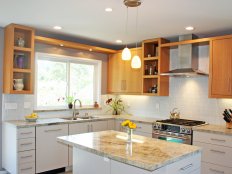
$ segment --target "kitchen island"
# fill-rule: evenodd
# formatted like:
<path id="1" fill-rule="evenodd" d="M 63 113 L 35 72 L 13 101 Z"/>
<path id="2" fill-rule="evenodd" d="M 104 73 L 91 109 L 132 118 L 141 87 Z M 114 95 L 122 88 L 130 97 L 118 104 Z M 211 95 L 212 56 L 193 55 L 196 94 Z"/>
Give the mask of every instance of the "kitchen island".
<path id="1" fill-rule="evenodd" d="M 127 142 L 127 134 L 122 132 L 112 131 L 103 131 L 101 132 L 97 132 L 74 135 L 59 137 L 56 139 L 60 142 L 73 146 L 73 174 L 88 174 L 92 173 L 99 174 L 126 174 L 130 173 L 137 174 L 187 174 L 200 174 L 201 148 L 195 146 L 173 143 L 161 140 L 143 137 L 144 136 L 133 135 L 131 144 Z"/>

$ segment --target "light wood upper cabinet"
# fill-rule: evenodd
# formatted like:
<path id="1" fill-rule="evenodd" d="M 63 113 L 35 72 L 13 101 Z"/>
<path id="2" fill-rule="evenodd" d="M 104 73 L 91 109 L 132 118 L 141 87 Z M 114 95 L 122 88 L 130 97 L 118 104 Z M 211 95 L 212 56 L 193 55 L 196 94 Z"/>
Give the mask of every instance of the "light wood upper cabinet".
<path id="1" fill-rule="evenodd" d="M 33 94 L 34 82 L 34 29 L 32 28 L 14 24 L 9 24 L 11 25 L 6 26 L 4 31 L 5 33 L 4 50 L 4 54 L 3 69 L 4 67 L 3 76 L 3 92 L 9 94 Z M 16 81 L 22 81 L 19 83 Z"/>
<path id="2" fill-rule="evenodd" d="M 139 69 L 132 69 L 131 66 L 131 61 L 123 61 L 121 58 L 121 52 L 118 53 L 109 55 L 108 70 L 108 93 L 115 93 L 134 94 L 141 94 L 142 90 L 142 79 L 141 68 Z M 142 49 L 138 47 L 137 51 L 136 49 L 131 49 L 131 51 L 132 57 L 137 54 L 141 57 L 142 55 Z"/>
<path id="3" fill-rule="evenodd" d="M 209 97 L 216 98 L 232 98 L 232 47 L 232 38 L 219 38 L 221 39 L 216 39 L 211 41 L 211 51 L 210 64 L 209 93 Z"/>

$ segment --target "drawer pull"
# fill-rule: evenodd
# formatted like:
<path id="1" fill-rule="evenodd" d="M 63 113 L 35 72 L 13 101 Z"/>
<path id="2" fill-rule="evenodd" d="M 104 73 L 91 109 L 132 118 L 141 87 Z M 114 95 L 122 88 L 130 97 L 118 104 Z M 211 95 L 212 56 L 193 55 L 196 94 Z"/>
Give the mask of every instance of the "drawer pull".
<path id="1" fill-rule="evenodd" d="M 220 139 L 211 138 L 212 141 L 225 142 L 226 142 L 226 140 Z"/>
<path id="2" fill-rule="evenodd" d="M 19 145 L 22 145 L 20 146 L 32 145 L 34 143 L 23 143 Z"/>
<path id="3" fill-rule="evenodd" d="M 63 130 L 61 129 L 53 129 L 49 130 L 45 130 L 45 132 L 55 132 Z"/>
<path id="4" fill-rule="evenodd" d="M 29 158 L 33 156 L 31 155 L 27 155 L 29 156 L 22 156 L 21 159 Z"/>
<path id="5" fill-rule="evenodd" d="M 224 174 L 224 171 L 221 171 L 210 168 L 209 170 L 216 173 Z"/>
<path id="6" fill-rule="evenodd" d="M 217 150 L 212 149 L 209 151 L 222 154 L 224 154 L 227 152 Z"/>
<path id="7" fill-rule="evenodd" d="M 30 170 L 34 168 L 31 167 L 27 167 L 29 168 L 22 168 L 21 171 Z"/>
<path id="8" fill-rule="evenodd" d="M 22 135 L 32 134 L 32 132 L 21 132 L 23 133 L 19 133 Z"/>
<path id="9" fill-rule="evenodd" d="M 190 164 L 186 166 L 179 169 L 180 170 L 184 171 L 192 167 L 193 165 L 194 164 Z"/>

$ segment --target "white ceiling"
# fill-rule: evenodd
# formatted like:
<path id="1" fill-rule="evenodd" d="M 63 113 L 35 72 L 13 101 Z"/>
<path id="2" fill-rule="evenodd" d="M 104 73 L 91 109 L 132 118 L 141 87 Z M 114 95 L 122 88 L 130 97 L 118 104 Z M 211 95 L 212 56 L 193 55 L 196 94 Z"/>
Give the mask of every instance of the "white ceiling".
<path id="1" fill-rule="evenodd" d="M 192 33 L 199 34 L 210 33 L 225 30 L 232 30 L 232 13 L 231 9 L 232 5 L 232 0 L 143 0 L 142 4 L 139 8 L 139 19 L 138 36 L 136 36 L 135 28 L 136 8 L 129 8 L 128 37 L 125 36 L 125 30 L 126 8 L 123 3 L 123 0 L 0 0 L 0 26 L 4 27 L 6 25 L 10 23 L 16 23 L 31 26 L 41 30 L 53 31 L 52 27 L 55 25 L 61 25 L 63 28 L 59 33 L 71 35 L 73 36 L 96 40 L 104 43 L 115 44 L 115 40 L 122 39 L 124 42 L 133 43 L 147 39 L 159 37 L 167 37 L 190 33 L 189 31 L 185 31 L 184 27 L 190 25 L 194 26 L 196 28 Z M 107 7 L 113 8 L 113 12 L 108 13 L 103 10 Z"/>

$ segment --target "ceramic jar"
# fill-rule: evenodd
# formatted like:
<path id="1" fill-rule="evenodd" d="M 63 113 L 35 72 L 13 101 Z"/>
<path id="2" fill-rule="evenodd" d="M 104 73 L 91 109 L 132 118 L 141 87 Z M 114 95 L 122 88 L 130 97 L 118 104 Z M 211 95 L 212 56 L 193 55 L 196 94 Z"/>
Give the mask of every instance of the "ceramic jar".
<path id="1" fill-rule="evenodd" d="M 15 90 L 19 91 L 23 90 L 24 86 L 23 81 L 23 79 L 13 79 L 13 85 Z"/>

